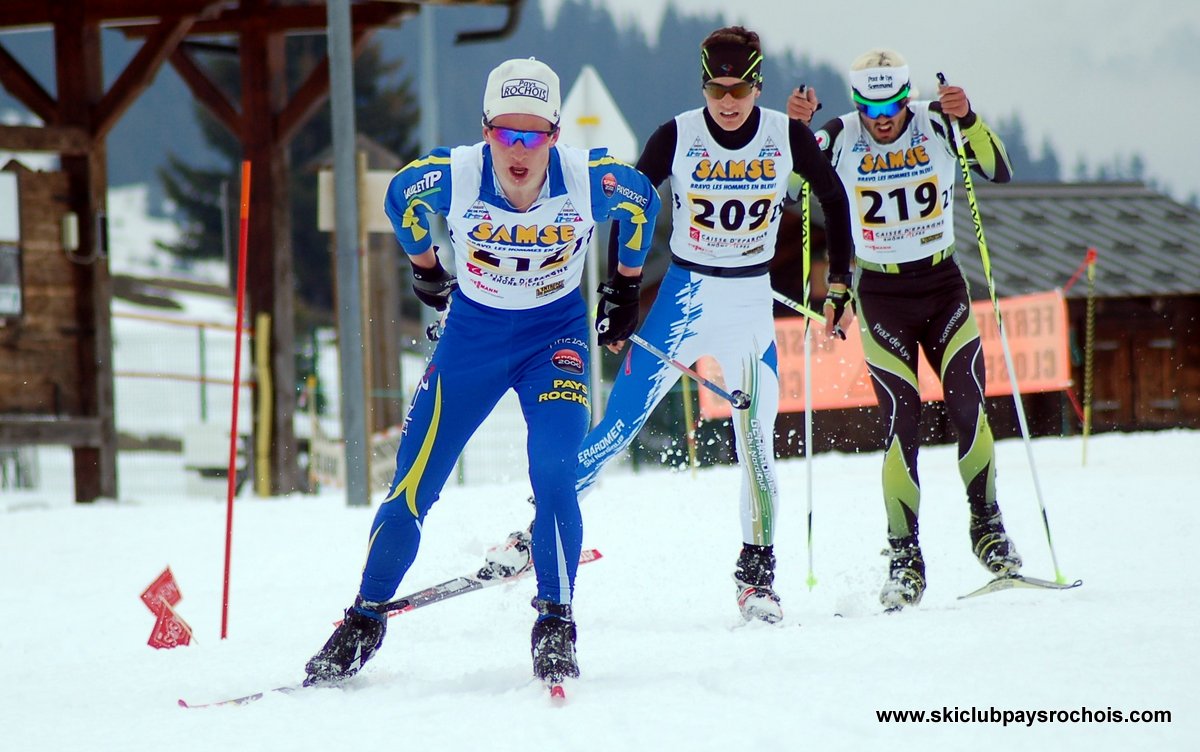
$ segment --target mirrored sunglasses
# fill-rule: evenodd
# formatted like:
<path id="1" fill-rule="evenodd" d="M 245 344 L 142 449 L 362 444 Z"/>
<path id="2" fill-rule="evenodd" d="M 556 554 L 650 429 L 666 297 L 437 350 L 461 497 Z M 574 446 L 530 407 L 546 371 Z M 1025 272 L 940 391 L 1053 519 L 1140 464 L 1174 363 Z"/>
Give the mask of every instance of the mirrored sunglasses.
<path id="1" fill-rule="evenodd" d="M 548 131 L 526 130 L 520 130 L 488 125 L 488 127 L 499 142 L 506 147 L 511 147 L 520 142 L 528 149 L 535 149 L 547 143 L 556 132 L 556 128 Z"/>
<path id="2" fill-rule="evenodd" d="M 722 99 L 726 94 L 730 94 L 736 99 L 743 99 L 751 95 L 755 87 L 754 83 L 746 81 L 740 81 L 734 84 L 728 85 L 719 84 L 714 81 L 708 81 L 703 84 L 703 89 L 706 95 L 716 100 Z"/>
<path id="3" fill-rule="evenodd" d="M 881 117 L 890 117 L 894 116 L 902 110 L 905 105 L 904 100 L 897 101 L 884 104 L 872 104 L 856 103 L 857 110 L 870 119 L 875 119 Z"/>
<path id="4" fill-rule="evenodd" d="M 904 107 L 910 92 L 910 86 L 906 83 L 896 95 L 882 101 L 874 101 L 862 97 L 857 90 L 853 91 L 853 100 L 858 111 L 870 119 L 875 119 L 881 117 L 892 117 L 899 113 Z"/>

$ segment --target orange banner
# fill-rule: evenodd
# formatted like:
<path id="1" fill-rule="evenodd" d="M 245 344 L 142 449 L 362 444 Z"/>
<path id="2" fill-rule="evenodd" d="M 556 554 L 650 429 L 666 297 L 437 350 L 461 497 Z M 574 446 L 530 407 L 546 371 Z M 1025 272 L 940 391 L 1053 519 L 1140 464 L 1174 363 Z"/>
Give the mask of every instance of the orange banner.
<path id="1" fill-rule="evenodd" d="M 1027 393 L 1064 390 L 1070 385 L 1067 307 L 1061 290 L 1002 299 L 1000 304 L 1010 351 L 1021 392 Z M 815 327 L 813 333 L 812 394 L 814 410 L 869 406 L 877 403 L 863 354 L 858 326 L 852 326 L 845 341 L 828 339 Z M 804 321 L 800 317 L 776 320 L 776 335 L 779 358 L 780 412 L 804 412 Z M 986 367 L 988 396 L 1010 395 L 1012 391 L 991 301 L 973 303 L 973 311 L 980 330 Z M 943 398 L 940 381 L 922 352 L 919 358 L 918 378 L 923 401 L 937 401 Z M 730 404 L 702 388 L 699 393 L 702 419 L 729 418 Z M 697 363 L 697 370 L 707 378 L 722 384 L 719 367 L 706 356 Z"/>

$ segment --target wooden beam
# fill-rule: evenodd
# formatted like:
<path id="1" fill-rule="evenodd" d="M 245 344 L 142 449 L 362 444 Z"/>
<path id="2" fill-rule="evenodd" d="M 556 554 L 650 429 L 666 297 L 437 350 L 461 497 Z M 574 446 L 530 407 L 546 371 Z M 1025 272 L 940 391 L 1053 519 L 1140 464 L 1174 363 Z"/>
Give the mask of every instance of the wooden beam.
<path id="1" fill-rule="evenodd" d="M 215 17 L 196 21 L 190 34 L 194 36 L 228 35 L 240 33 L 248 23 L 259 23 L 269 30 L 282 33 L 307 31 L 323 33 L 327 27 L 327 12 L 324 2 L 312 5 L 296 6 L 269 6 L 258 9 L 240 7 L 223 11 Z M 352 4 L 352 29 L 366 29 L 389 25 L 419 12 L 420 3 L 388 2 L 384 0 L 372 0 L 368 2 Z M 121 28 L 126 37 L 139 37 L 152 35 L 154 29 L 153 25 L 132 25 Z"/>
<path id="2" fill-rule="evenodd" d="M 164 15 L 165 7 L 169 5 L 170 14 L 201 14 L 220 5 L 221 0 L 170 0 L 169 4 L 161 0 L 3 0 L 3 11 L 0 15 L 0 28 L 12 28 L 28 26 L 51 26 L 60 17 L 61 7 L 74 2 L 82 7 L 82 20 L 86 23 L 104 24 L 109 22 L 157 18 Z"/>
<path id="3" fill-rule="evenodd" d="M 171 64 L 185 82 L 195 97 L 208 108 L 209 112 L 229 130 L 232 135 L 242 141 L 244 129 L 244 120 L 226 95 L 194 61 L 186 51 L 177 47 L 170 57 Z"/>
<path id="4" fill-rule="evenodd" d="M 17 152 L 53 152 L 66 155 L 84 155 L 90 150 L 93 142 L 87 131 L 78 126 L 0 126 L 0 149 Z"/>
<path id="5" fill-rule="evenodd" d="M 33 76 L 0 44 L 0 85 L 24 104 L 45 123 L 55 123 L 58 114 L 57 103 Z"/>
<path id="6" fill-rule="evenodd" d="M 329 64 L 327 55 L 314 68 L 305 80 L 298 88 L 277 118 L 276 123 L 276 132 L 278 140 L 282 143 L 288 143 L 295 134 L 326 101 L 329 94 Z M 361 29 L 353 31 L 352 46 L 352 53 L 355 58 L 360 54 L 373 34 L 373 30 Z"/>
<path id="7" fill-rule="evenodd" d="M 164 19 L 157 27 L 156 33 L 148 38 L 95 108 L 92 119 L 93 136 L 98 139 L 103 138 L 140 94 L 150 85 L 162 64 L 174 51 L 187 34 L 196 17 L 188 15 Z"/>
<path id="8" fill-rule="evenodd" d="M 18 446 L 23 444 L 64 445 L 75 447 L 99 447 L 101 443 L 100 420 L 91 418 L 27 418 L 19 416 L 7 416 L 0 419 L 0 445 Z"/>

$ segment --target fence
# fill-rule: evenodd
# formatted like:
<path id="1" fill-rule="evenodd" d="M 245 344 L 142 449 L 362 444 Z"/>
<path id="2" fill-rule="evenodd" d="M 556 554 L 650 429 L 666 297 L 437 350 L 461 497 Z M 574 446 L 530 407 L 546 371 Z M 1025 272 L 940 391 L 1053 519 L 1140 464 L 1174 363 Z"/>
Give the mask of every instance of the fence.
<path id="1" fill-rule="evenodd" d="M 231 418 L 235 326 L 213 321 L 115 310 L 113 317 L 115 404 L 117 430 L 120 434 L 142 440 L 163 439 L 181 442 L 190 426 L 200 423 L 229 424 Z M 253 381 L 244 379 L 239 386 L 243 390 L 239 402 L 239 433 L 250 433 Z M 248 362 L 250 332 L 243 331 L 243 363 Z M 227 314 L 228 303 L 222 303 L 220 314 Z"/>

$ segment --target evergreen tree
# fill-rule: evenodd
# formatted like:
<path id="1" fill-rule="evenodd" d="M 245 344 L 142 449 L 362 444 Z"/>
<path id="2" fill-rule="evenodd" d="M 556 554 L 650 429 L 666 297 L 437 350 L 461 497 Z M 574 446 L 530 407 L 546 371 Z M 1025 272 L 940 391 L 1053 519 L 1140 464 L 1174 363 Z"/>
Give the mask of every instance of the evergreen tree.
<path id="1" fill-rule="evenodd" d="M 168 197 L 174 201 L 187 221 L 181 241 L 168 249 L 186 258 L 221 258 L 227 244 L 222 231 L 234 224 L 224 218 L 236 215 L 240 143 L 198 102 L 196 106 L 206 141 L 227 160 L 225 166 L 209 169 L 191 166 L 185 157 L 171 154 L 168 165 L 158 172 Z M 330 255 L 331 237 L 317 229 L 317 179 L 312 161 L 329 150 L 332 138 L 330 108 L 323 107 L 300 129 L 289 144 L 291 167 L 289 186 L 292 220 L 291 236 L 299 315 L 328 321 L 332 305 L 332 261 Z M 384 62 L 376 44 L 371 44 L 359 55 L 354 66 L 357 130 L 398 155 L 403 163 L 417 156 L 413 140 L 419 116 L 409 79 L 399 75 L 401 62 Z M 290 36 L 286 43 L 288 87 L 294 90 L 325 54 L 324 36 Z M 239 71 L 236 59 L 221 57 L 205 62 L 210 77 L 225 90 L 232 101 L 239 101 Z M 226 185 L 227 207 L 221 205 L 222 183 Z"/>

